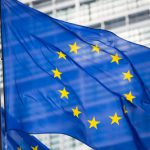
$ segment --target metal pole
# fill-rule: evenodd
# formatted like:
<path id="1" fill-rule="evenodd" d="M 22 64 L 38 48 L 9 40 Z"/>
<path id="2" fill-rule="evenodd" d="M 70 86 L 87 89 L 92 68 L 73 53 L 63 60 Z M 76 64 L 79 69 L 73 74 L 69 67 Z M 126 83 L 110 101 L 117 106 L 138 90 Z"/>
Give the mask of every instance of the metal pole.
<path id="1" fill-rule="evenodd" d="M 2 63 L 2 67 L 3 81 L 2 91 L 1 94 L 3 94 L 4 102 L 4 107 L 5 105 L 5 93 L 4 86 L 5 88 L 4 77 L 4 59 L 3 55 L 4 57 L 3 50 L 3 40 L 2 36 L 3 38 L 2 31 L 2 27 L 3 29 L 2 22 L 2 0 L 0 0 L 0 6 L 1 4 L 0 9 L 0 17 L 1 23 L 0 21 L 1 25 L 1 30 L 0 28 L 1 32 L 1 48 L 2 58 L 1 59 Z M 1 95 L 0 104 L 0 150 L 2 150 L 2 146 L 3 147 L 6 145 L 2 145 L 2 109 L 1 111 L 2 105 L 1 104 L 2 100 L 2 96 Z M 6 132 L 6 110 L 4 115 L 5 125 L 5 134 Z M 3 140 L 5 140 L 4 138 Z"/>
<path id="2" fill-rule="evenodd" d="M 1 104 L 1 96 L 0 98 L 0 150 L 2 150 L 2 118 L 1 115 L 2 117 Z M 2 18 L 2 7 L 1 9 L 2 5 L 1 0 L 0 1 L 1 6 L 0 9 L 0 17 L 1 15 L 0 19 L 1 29 L 2 29 L 2 20 L 1 22 Z M 1 32 L 1 42 L 2 40 L 2 31 Z M 1 90 L 0 93 L 1 94 L 2 94 Z M 2 62 L 2 57 L 1 60 Z"/>

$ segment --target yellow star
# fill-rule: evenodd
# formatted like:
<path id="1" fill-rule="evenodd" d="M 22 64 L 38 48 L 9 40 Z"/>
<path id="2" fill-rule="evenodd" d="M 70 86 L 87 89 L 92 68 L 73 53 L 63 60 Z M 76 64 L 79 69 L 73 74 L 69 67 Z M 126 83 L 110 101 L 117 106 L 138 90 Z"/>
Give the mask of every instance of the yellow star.
<path id="1" fill-rule="evenodd" d="M 119 120 L 123 119 L 121 118 L 123 117 L 119 117 L 116 112 L 114 115 L 115 116 L 109 116 L 110 120 L 111 118 L 112 120 L 111 124 L 114 124 L 115 123 L 119 125 Z"/>
<path id="2" fill-rule="evenodd" d="M 69 92 L 65 90 L 67 89 L 64 88 L 61 90 L 58 91 L 61 93 L 61 98 L 65 98 L 64 97 L 68 99 L 68 96 Z"/>
<path id="3" fill-rule="evenodd" d="M 38 146 L 34 146 L 36 147 L 32 147 L 31 146 L 32 150 L 38 150 Z"/>
<path id="4" fill-rule="evenodd" d="M 113 62 L 117 62 L 115 63 L 119 64 L 119 60 L 123 58 L 119 57 L 117 53 L 115 55 L 111 55 L 112 58 L 111 63 Z"/>
<path id="5" fill-rule="evenodd" d="M 95 52 L 100 53 L 100 49 L 98 45 L 99 44 L 92 46 L 92 51 Z"/>
<path id="6" fill-rule="evenodd" d="M 136 97 L 134 95 L 133 97 L 131 90 L 128 94 L 124 94 L 124 95 L 126 99 L 127 100 L 131 102 L 132 103 L 134 98 Z"/>
<path id="7" fill-rule="evenodd" d="M 129 72 L 123 73 L 124 77 L 123 79 L 125 80 L 126 79 L 130 82 L 132 77 L 134 76 L 130 73 L 130 70 L 127 71 Z"/>
<path id="8" fill-rule="evenodd" d="M 74 108 L 76 109 L 72 109 L 73 113 L 73 115 L 77 117 L 78 118 L 80 116 L 78 115 L 82 113 L 78 110 L 78 107 Z"/>
<path id="9" fill-rule="evenodd" d="M 52 71 L 54 74 L 54 78 L 59 77 L 57 78 L 61 79 L 61 74 L 62 74 L 56 67 L 56 70 L 52 70 Z"/>
<path id="10" fill-rule="evenodd" d="M 90 122 L 90 127 L 88 128 L 92 128 L 93 127 L 97 129 L 97 125 L 101 122 L 100 121 L 96 121 L 95 117 L 94 116 L 92 120 L 88 120 L 89 124 Z"/>
<path id="11" fill-rule="evenodd" d="M 61 52 L 57 52 L 57 53 L 59 57 L 59 59 L 62 58 L 66 60 L 66 55 L 60 51 Z"/>
<path id="12" fill-rule="evenodd" d="M 76 42 L 73 44 L 68 45 L 70 46 L 70 52 L 72 52 L 76 54 L 78 53 L 79 48 L 80 49 L 79 45 L 78 47 Z"/>
<path id="13" fill-rule="evenodd" d="M 123 110 L 125 114 L 129 112 L 127 110 L 124 104 L 123 109 Z"/>
<path id="14" fill-rule="evenodd" d="M 22 150 L 22 148 L 20 147 L 18 147 L 17 150 Z"/>

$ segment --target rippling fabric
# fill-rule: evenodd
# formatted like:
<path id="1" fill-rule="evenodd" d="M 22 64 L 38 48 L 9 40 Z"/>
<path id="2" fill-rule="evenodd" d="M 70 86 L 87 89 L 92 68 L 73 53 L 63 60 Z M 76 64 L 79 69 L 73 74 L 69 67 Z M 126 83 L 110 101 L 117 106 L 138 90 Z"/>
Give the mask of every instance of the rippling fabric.
<path id="1" fill-rule="evenodd" d="M 5 122 L 4 111 L 2 108 L 2 139 L 3 143 L 2 146 L 2 150 L 32 150 L 30 149 L 35 150 L 50 150 L 38 140 L 35 137 L 23 132 L 19 131 L 12 130 L 7 132 L 5 130 Z"/>
<path id="2" fill-rule="evenodd" d="M 59 133 L 69 135 L 81 141 L 96 150 L 139 150 L 150 149 L 150 55 L 150 49 L 140 45 L 132 43 L 123 39 L 108 31 L 99 29 L 94 29 L 69 23 L 59 20 L 50 17 L 26 6 L 15 0 L 2 0 L 2 33 L 5 89 L 5 97 L 7 116 L 7 130 L 11 129 L 15 129 L 30 133 Z"/>

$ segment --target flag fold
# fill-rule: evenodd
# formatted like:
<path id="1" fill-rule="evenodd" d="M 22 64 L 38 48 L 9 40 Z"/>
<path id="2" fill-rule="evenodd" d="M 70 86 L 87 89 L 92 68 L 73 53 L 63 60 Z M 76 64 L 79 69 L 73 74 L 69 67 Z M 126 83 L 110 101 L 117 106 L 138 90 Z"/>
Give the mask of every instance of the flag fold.
<path id="1" fill-rule="evenodd" d="M 124 150 L 142 150 L 150 148 L 150 79 L 150 49 L 146 47 L 127 41 L 106 30 L 94 29 L 69 23 L 55 19 L 26 6 L 15 0 L 2 0 L 2 36 L 3 52 L 4 70 L 5 92 L 7 130 L 15 129 L 30 133 L 59 133 L 71 136 L 86 144 L 94 149 L 99 150 L 107 149 Z"/>

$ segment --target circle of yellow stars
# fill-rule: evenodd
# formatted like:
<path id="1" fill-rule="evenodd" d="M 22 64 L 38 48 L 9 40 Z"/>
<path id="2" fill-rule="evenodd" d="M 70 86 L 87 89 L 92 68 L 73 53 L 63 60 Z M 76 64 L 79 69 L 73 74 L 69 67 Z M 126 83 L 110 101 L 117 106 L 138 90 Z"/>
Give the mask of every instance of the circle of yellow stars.
<path id="1" fill-rule="evenodd" d="M 115 112 L 112 116 L 109 116 L 109 119 L 111 119 L 111 124 L 115 124 L 119 125 L 121 123 L 119 122 L 122 118 L 122 117 L 118 115 L 119 114 Z M 90 120 L 88 120 L 89 126 L 89 128 L 93 128 L 98 129 L 98 125 L 100 124 L 100 121 L 96 119 L 96 117 L 92 116 L 94 117 Z M 74 44 L 69 44 L 70 49 L 70 53 L 78 54 L 79 49 L 82 47 L 78 46 L 77 42 L 72 43 Z M 64 98 L 69 99 L 69 90 L 68 92 L 65 86 L 64 88 L 57 91 L 60 93 L 60 97 L 61 99 Z M 122 58 L 117 54 L 119 53 L 117 53 L 113 55 L 109 55 L 111 56 L 111 63 L 116 63 L 118 66 Z M 57 78 L 61 80 L 62 78 L 63 73 L 57 68 L 56 68 L 52 70 L 52 71 L 54 78 Z M 128 80 L 126 81 L 131 82 L 131 80 L 133 77 L 130 70 L 126 71 L 128 72 L 123 72 L 123 80 Z M 124 94 L 124 96 L 126 99 L 128 101 L 132 103 L 133 103 L 133 99 L 137 98 L 132 94 L 132 93 L 130 90 L 129 92 Z M 79 109 L 77 105 L 74 109 L 73 107 L 72 110 L 73 116 L 79 118 L 82 113 Z M 92 52 L 97 53 L 99 54 L 101 50 L 98 44 L 92 46 Z M 62 59 L 66 60 L 66 54 L 61 51 L 57 51 L 58 59 Z M 124 114 L 127 114 L 128 112 L 125 105 L 124 104 L 123 109 Z M 31 146 L 31 149 L 34 150 L 38 150 L 38 146 Z M 20 147 L 18 147 L 17 150 L 22 150 L 22 148 Z"/>
<path id="2" fill-rule="evenodd" d="M 119 125 L 121 123 L 119 122 L 122 118 L 122 117 L 118 115 L 119 114 L 115 112 L 112 116 L 109 116 L 109 119 L 111 119 L 111 124 L 115 124 Z M 81 48 L 77 43 L 78 42 L 73 42 L 75 43 L 69 44 L 70 50 L 69 52 L 71 53 L 78 54 L 78 53 Z M 89 128 L 93 128 L 98 129 L 98 125 L 100 124 L 100 121 L 96 119 L 96 117 L 92 116 L 94 117 L 90 120 L 88 120 L 89 126 Z M 111 63 L 116 63 L 118 66 L 120 63 L 120 62 L 122 59 L 118 53 L 113 54 L 115 55 L 110 55 L 111 59 Z M 63 99 L 61 98 L 69 99 L 69 90 L 68 92 L 65 86 L 63 89 L 59 89 L 58 91 L 60 94 L 60 98 Z M 125 71 L 127 72 L 122 72 L 123 78 L 123 80 L 127 80 L 128 82 L 132 82 L 131 81 L 133 77 L 133 76 L 130 70 Z M 63 73 L 57 68 L 56 68 L 52 70 L 52 71 L 54 78 L 57 78 L 61 80 L 62 78 Z M 133 103 L 133 99 L 137 98 L 132 94 L 132 93 L 130 90 L 129 92 L 124 94 L 125 99 L 130 102 Z M 77 106 L 74 108 L 72 108 L 72 112 L 74 117 L 79 118 L 82 113 L 79 109 L 79 107 Z M 101 49 L 97 43 L 96 45 L 92 45 L 92 49 L 91 51 L 98 54 L 100 53 Z M 67 60 L 66 55 L 66 54 L 61 51 L 57 51 L 58 59 L 62 59 Z M 126 114 L 128 113 L 128 112 L 125 106 L 125 104 L 122 109 L 125 115 Z M 32 149 L 35 150 L 37 149 Z"/>

